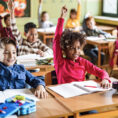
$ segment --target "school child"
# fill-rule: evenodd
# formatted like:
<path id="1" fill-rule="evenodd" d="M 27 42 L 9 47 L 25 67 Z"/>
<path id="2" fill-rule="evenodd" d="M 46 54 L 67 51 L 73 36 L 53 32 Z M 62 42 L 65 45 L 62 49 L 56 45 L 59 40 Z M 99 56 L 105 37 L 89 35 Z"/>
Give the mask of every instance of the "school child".
<path id="1" fill-rule="evenodd" d="M 43 0 L 39 0 L 39 7 L 38 12 L 38 16 L 39 20 L 38 18 L 39 26 L 39 28 L 49 28 L 54 26 L 54 24 L 50 21 L 49 20 L 49 15 L 47 11 L 43 11 L 42 13 L 42 4 Z"/>
<path id="2" fill-rule="evenodd" d="M 53 44 L 54 62 L 54 64 L 57 76 L 58 82 L 58 84 L 69 83 L 69 82 L 78 81 L 84 81 L 85 79 L 85 74 L 86 70 L 87 72 L 96 76 L 100 78 L 101 78 L 101 85 L 104 87 L 108 87 L 110 86 L 110 82 L 108 73 L 105 71 L 97 67 L 87 60 L 80 57 L 80 50 L 86 38 L 85 35 L 81 34 L 81 33 L 69 31 L 65 32 L 66 31 L 62 32 L 63 31 L 64 19 L 67 13 L 67 9 L 64 7 L 63 6 L 60 18 L 58 20 L 55 36 L 55 38 Z M 63 51 L 66 57 L 64 58 L 63 59 L 63 55 L 62 51 Z"/>
<path id="3" fill-rule="evenodd" d="M 0 37 L 11 37 L 14 41 L 15 39 L 12 33 L 10 26 L 10 14 L 6 14 L 5 16 L 0 16 Z M 4 24 L 5 22 L 6 27 L 3 27 L 2 20 L 3 18 L 4 20 Z"/>
<path id="4" fill-rule="evenodd" d="M 15 64 L 16 60 L 16 53 L 17 55 L 16 51 L 17 49 L 16 45 L 17 46 L 15 41 L 10 38 L 3 38 L 1 41 L 0 45 L 0 49 L 4 49 L 4 51 L 1 55 L 3 56 L 3 60 L 0 61 L 0 91 L 2 91 L 6 89 L 20 89 L 25 88 L 26 83 L 33 87 L 34 89 L 35 87 L 35 95 L 39 97 L 40 98 L 46 98 L 47 96 L 47 95 L 46 91 L 44 87 L 45 87 L 45 84 L 43 80 L 40 80 L 44 77 L 37 77 L 33 76 L 30 72 L 25 69 L 23 65 L 21 65 Z"/>
<path id="5" fill-rule="evenodd" d="M 71 9 L 70 13 L 70 17 L 67 21 L 65 28 L 74 28 L 74 29 L 79 27 L 80 25 L 80 0 L 76 0 L 78 1 L 77 12 L 76 9 Z"/>
<path id="6" fill-rule="evenodd" d="M 112 35 L 109 35 L 111 34 L 101 31 L 103 30 L 98 29 L 95 23 L 95 21 L 93 17 L 92 16 L 88 16 L 88 17 L 84 19 L 83 24 L 83 31 L 85 32 L 87 36 L 94 36 L 106 38 Z M 93 45 L 87 44 L 87 46 L 86 44 L 84 48 L 83 51 L 84 49 L 84 54 L 90 57 L 92 63 L 95 64 L 96 64 L 96 60 L 98 59 L 98 48 L 97 47 Z M 103 52 L 101 52 L 101 64 L 103 64 L 104 60 L 104 56 L 105 56 Z"/>
<path id="7" fill-rule="evenodd" d="M 16 25 L 16 20 L 14 14 L 14 8 L 13 10 L 14 6 L 12 0 L 9 0 L 8 5 L 11 15 L 11 27 L 13 34 L 15 37 L 19 42 L 18 51 L 18 55 L 34 54 L 37 54 L 41 56 L 48 56 L 53 54 L 53 53 L 52 49 L 51 49 L 44 44 L 42 43 L 40 39 L 38 39 L 38 34 L 37 29 L 35 24 L 31 22 L 25 24 L 24 27 L 24 32 L 26 33 L 24 33 L 26 37 L 26 40 L 22 38 L 21 34 L 18 29 Z"/>
<path id="8" fill-rule="evenodd" d="M 110 63 L 111 67 L 115 70 L 116 69 L 118 69 L 118 39 L 117 39 L 114 44 L 115 45 L 111 45 L 115 47 L 111 47 L 115 50 L 113 50 L 113 55 L 110 61 Z"/>

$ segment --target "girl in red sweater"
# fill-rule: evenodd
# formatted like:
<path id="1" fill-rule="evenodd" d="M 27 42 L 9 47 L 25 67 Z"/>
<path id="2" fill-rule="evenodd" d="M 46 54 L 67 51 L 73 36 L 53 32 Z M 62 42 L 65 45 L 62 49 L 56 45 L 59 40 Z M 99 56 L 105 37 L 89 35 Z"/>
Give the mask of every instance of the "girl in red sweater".
<path id="1" fill-rule="evenodd" d="M 81 48 L 85 41 L 86 37 L 86 36 L 80 33 L 76 32 L 69 31 L 65 31 L 63 32 L 64 19 L 67 13 L 67 10 L 64 6 L 62 9 L 60 18 L 58 20 L 55 36 L 54 42 L 53 43 L 54 61 L 55 68 L 57 76 L 57 79 L 59 84 L 72 82 L 75 81 L 84 81 L 85 79 L 85 73 L 87 72 L 92 74 L 100 78 L 101 80 L 101 85 L 104 87 L 109 87 L 110 85 L 109 74 L 108 76 L 107 72 L 97 67 L 87 60 L 84 59 L 80 57 L 80 54 Z M 67 57 L 63 58 L 63 53 L 62 53 L 63 51 L 66 56 Z"/>

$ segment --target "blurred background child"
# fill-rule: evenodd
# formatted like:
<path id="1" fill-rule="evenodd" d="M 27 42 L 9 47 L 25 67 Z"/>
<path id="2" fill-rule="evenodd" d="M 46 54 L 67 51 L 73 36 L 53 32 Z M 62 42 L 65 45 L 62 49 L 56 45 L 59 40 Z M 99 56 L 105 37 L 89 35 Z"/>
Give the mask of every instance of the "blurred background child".
<path id="1" fill-rule="evenodd" d="M 2 16 L 1 14 L 0 19 L 0 37 L 12 37 L 10 38 L 15 39 L 12 33 L 10 26 L 10 14 L 7 14 Z M 3 27 L 2 20 L 3 18 L 4 20 L 4 24 L 5 22 L 6 27 Z"/>
<path id="2" fill-rule="evenodd" d="M 88 36 L 93 36 L 97 37 L 106 38 L 112 35 L 110 35 L 110 34 L 103 31 L 97 28 L 94 18 L 91 16 L 89 16 L 85 18 L 83 22 L 83 30 L 86 34 Z M 98 59 L 98 48 L 97 47 L 93 45 L 87 44 L 86 46 L 85 44 L 84 51 L 85 55 L 89 56 L 91 60 L 92 63 L 95 64 L 96 64 L 96 62 Z M 101 64 L 103 64 L 105 55 L 102 51 L 101 54 Z"/>
<path id="3" fill-rule="evenodd" d="M 77 8 L 77 12 L 76 9 L 71 9 L 70 13 L 70 17 L 67 21 L 65 28 L 73 28 L 74 29 L 79 27 L 80 25 L 80 12 L 81 14 L 80 7 L 81 7 L 80 4 L 80 0 L 77 0 L 78 4 Z"/>
<path id="4" fill-rule="evenodd" d="M 39 28 L 49 28 L 54 26 L 52 22 L 50 21 L 49 20 L 49 15 L 47 11 L 43 11 L 42 13 L 42 4 L 43 0 L 39 0 L 39 8 L 38 15 L 39 19 L 38 20 L 39 24 Z"/>

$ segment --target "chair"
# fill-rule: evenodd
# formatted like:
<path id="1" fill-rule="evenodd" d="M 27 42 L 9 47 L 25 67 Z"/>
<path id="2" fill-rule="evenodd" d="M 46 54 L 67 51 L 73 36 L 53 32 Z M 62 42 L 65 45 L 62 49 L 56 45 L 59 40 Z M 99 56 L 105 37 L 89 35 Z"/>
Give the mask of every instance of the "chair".
<path id="1" fill-rule="evenodd" d="M 113 77 L 118 78 L 118 68 L 114 68 L 113 65 L 113 55 L 115 48 L 115 42 L 109 42 L 109 46 L 108 44 L 109 48 L 109 53 L 110 61 L 109 61 L 111 69 L 110 67 L 111 70 L 110 71 L 110 76 L 115 76 Z"/>

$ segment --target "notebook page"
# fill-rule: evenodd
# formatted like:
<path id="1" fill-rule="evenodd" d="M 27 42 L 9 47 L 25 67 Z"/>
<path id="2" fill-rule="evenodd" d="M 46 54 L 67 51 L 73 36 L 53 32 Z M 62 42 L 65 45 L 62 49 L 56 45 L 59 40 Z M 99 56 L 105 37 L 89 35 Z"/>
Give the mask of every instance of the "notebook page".
<path id="1" fill-rule="evenodd" d="M 26 97 L 34 100 L 35 101 L 39 101 L 39 99 L 28 89 L 8 89 L 4 91 L 4 94 L 6 99 L 12 97 L 16 95 L 22 95 Z"/>
<path id="2" fill-rule="evenodd" d="M 100 85 L 96 82 L 91 80 L 90 81 L 83 81 L 83 82 L 73 82 L 74 87 L 75 86 L 91 93 L 91 92 L 105 91 L 110 89 L 103 89 L 102 87 L 100 87 Z M 90 87 L 93 86 L 93 87 Z M 87 86 L 88 86 L 88 87 Z M 95 88 L 94 88 L 95 87 Z"/>
<path id="3" fill-rule="evenodd" d="M 0 103 L 4 103 L 5 101 L 5 96 L 3 92 L 4 91 L 0 91 Z"/>
<path id="4" fill-rule="evenodd" d="M 74 86 L 70 83 L 71 84 L 65 84 L 59 85 L 52 87 L 47 87 L 50 89 L 63 97 L 66 98 L 72 97 L 84 94 L 87 94 L 87 92 L 81 89 Z"/>

